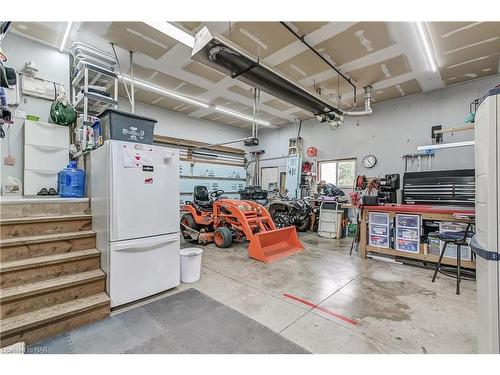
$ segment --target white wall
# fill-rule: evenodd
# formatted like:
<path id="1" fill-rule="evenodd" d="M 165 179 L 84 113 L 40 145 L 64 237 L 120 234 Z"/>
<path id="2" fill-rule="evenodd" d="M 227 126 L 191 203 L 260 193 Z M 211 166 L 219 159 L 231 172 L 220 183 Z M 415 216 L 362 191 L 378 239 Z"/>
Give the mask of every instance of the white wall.
<path id="1" fill-rule="evenodd" d="M 250 131 L 236 128 L 209 121 L 193 118 L 177 112 L 170 111 L 157 107 L 136 103 L 136 113 L 159 120 L 155 128 L 156 134 L 207 142 L 211 143 L 222 142 L 245 137 L 250 135 Z M 67 54 L 61 53 L 56 49 L 9 32 L 2 43 L 2 47 L 8 58 L 6 66 L 12 67 L 18 70 L 22 68 L 27 60 L 33 60 L 39 69 L 39 77 L 49 80 L 63 83 L 69 94 L 69 58 Z M 3 158 L 8 155 L 7 139 L 1 139 L 1 150 L 2 158 L 1 162 L 2 186 L 9 175 L 23 180 L 23 149 L 24 141 L 22 120 L 17 120 L 10 130 L 11 155 L 16 158 L 16 166 L 3 166 Z M 27 113 L 40 116 L 43 121 L 48 120 L 51 101 L 42 99 L 26 96 L 21 99 L 19 108 Z M 123 110 L 129 110 L 128 100 L 121 98 L 119 108 Z M 233 147 L 240 147 L 240 143 Z"/>
<path id="2" fill-rule="evenodd" d="M 418 146 L 430 143 L 431 126 L 440 124 L 444 127 L 459 127 L 468 113 L 469 104 L 474 98 L 482 96 L 489 88 L 500 82 L 500 75 L 427 93 L 407 97 L 389 102 L 374 105 L 374 112 L 372 116 L 355 119 L 348 119 L 337 131 L 332 131 L 325 125 L 313 120 L 304 123 L 301 132 L 304 148 L 315 146 L 320 151 L 318 160 L 358 157 L 358 173 L 373 176 L 389 173 L 403 172 L 402 154 L 415 152 Z M 221 142 L 247 136 L 251 132 L 207 121 L 194 118 L 160 108 L 137 103 L 137 113 L 157 119 L 156 133 L 171 136 L 209 142 Z M 40 77 L 61 82 L 69 89 L 68 56 L 55 49 L 19 36 L 9 32 L 1 45 L 9 59 L 6 65 L 20 69 L 27 60 L 33 59 L 40 71 Z M 2 184 L 9 175 L 22 179 L 23 151 L 22 121 L 17 121 L 10 131 L 11 154 L 16 157 L 16 165 L 12 167 L 3 165 L 3 157 L 7 155 L 6 139 L 1 140 L 2 154 Z M 288 139 L 296 136 L 296 128 L 292 126 L 280 130 L 260 131 L 260 145 L 256 148 L 266 150 L 265 158 L 287 154 Z M 434 169 L 474 168 L 473 148 L 438 150 L 432 164 Z M 47 120 L 51 101 L 24 96 L 20 108 L 30 114 L 39 115 L 43 120 Z M 378 157 L 378 165 L 370 171 L 360 165 L 361 158 L 370 152 Z M 472 139 L 472 131 L 453 134 L 445 134 L 445 142 L 449 142 Z M 287 162 L 283 161 L 262 162 L 261 166 L 278 165 L 283 170 Z M 121 100 L 120 109 L 128 110 L 127 100 Z"/>
<path id="3" fill-rule="evenodd" d="M 39 77 L 45 79 L 61 83 L 65 86 L 67 93 L 69 89 L 69 58 L 67 54 L 60 53 L 58 50 L 22 37 L 9 32 L 6 36 L 2 43 L 2 47 L 8 58 L 5 66 L 12 67 L 19 71 L 27 61 L 33 60 L 39 70 Z M 23 120 L 16 119 L 15 124 L 11 126 L 9 137 L 1 140 L 1 151 L 2 159 L 0 159 L 2 175 L 2 186 L 9 175 L 23 180 L 24 125 Z M 47 121 L 49 116 L 51 101 L 39 98 L 25 96 L 21 98 L 18 109 L 22 110 L 29 114 L 40 116 L 42 121 Z M 16 159 L 16 164 L 13 166 L 7 166 L 3 164 L 3 158 L 8 155 L 8 147 L 7 142 L 10 142 L 11 153 Z M 14 116 L 14 107 L 11 110 Z"/>
<path id="4" fill-rule="evenodd" d="M 384 175 L 388 173 L 403 173 L 404 167 L 402 155 L 417 152 L 417 146 L 431 144 L 431 126 L 441 125 L 445 128 L 462 126 L 464 119 L 469 111 L 469 103 L 474 99 L 483 95 L 487 90 L 500 82 L 500 75 L 427 93 L 410 96 L 384 103 L 372 105 L 374 112 L 371 116 L 347 119 L 341 127 L 334 131 L 330 130 L 328 126 L 313 119 L 303 123 L 301 134 L 304 152 L 310 146 L 316 147 L 319 152 L 318 160 L 349 158 L 356 157 L 358 161 L 357 173 L 371 176 Z M 438 170 L 469 168 L 474 168 L 474 156 L 472 147 L 457 149 L 437 150 L 432 162 L 432 170 Z M 297 127 L 266 131 L 261 132 L 259 149 L 267 150 L 264 157 L 272 157 L 287 154 L 288 139 L 297 136 Z M 473 130 L 459 133 L 444 135 L 445 143 L 473 139 Z M 379 159 L 377 164 L 371 171 L 361 166 L 361 159 L 368 154 L 373 154 Z M 286 166 L 286 159 L 276 161 L 261 162 L 261 166 L 278 165 L 282 171 Z M 413 168 L 409 162 L 409 170 L 416 170 L 416 161 Z M 428 165 L 423 162 L 424 171 Z M 312 160 L 306 156 L 305 160 Z"/>

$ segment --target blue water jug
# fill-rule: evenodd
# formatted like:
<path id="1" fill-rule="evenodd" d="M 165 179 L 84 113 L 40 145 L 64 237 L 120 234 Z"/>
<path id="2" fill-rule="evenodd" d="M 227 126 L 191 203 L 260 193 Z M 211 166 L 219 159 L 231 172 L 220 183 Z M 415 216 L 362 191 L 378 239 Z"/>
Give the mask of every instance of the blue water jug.
<path id="1" fill-rule="evenodd" d="M 85 196 L 85 187 L 86 173 L 81 169 L 76 168 L 77 166 L 76 161 L 71 161 L 67 166 L 67 168 L 65 168 L 59 172 L 58 177 L 59 195 L 62 197 L 68 197 L 79 198 Z"/>

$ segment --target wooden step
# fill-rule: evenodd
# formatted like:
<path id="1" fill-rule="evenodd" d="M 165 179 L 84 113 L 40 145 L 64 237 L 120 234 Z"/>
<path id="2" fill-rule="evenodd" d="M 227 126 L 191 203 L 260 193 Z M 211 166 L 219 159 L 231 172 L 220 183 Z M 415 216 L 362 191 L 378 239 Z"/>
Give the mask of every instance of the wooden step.
<path id="1" fill-rule="evenodd" d="M 95 232 L 91 231 L 78 231 L 76 232 L 60 233 L 47 235 L 20 237 L 16 237 L 8 239 L 0 240 L 0 261 L 4 262 L 54 254 L 63 253 L 94 248 L 96 247 Z"/>
<path id="2" fill-rule="evenodd" d="M 89 213 L 90 209 L 89 198 L 75 198 L 45 197 L 31 198 L 5 199 L 3 196 L 0 202 L 1 214 L 0 218 L 3 219 L 24 217 L 75 215 Z"/>
<path id="3" fill-rule="evenodd" d="M 30 344 L 60 333 L 66 332 L 81 325 L 105 318 L 109 316 L 110 308 L 110 300 L 106 293 L 99 293 L 94 295 L 56 305 L 6 319 L 2 319 L 0 323 L 0 338 L 1 342 L 0 346 L 4 347 L 20 341 Z"/>
<path id="4" fill-rule="evenodd" d="M 2 219 L 0 223 L 1 234 L 0 239 L 6 239 L 20 237 L 46 235 L 60 233 L 65 233 L 79 231 L 87 231 L 92 229 L 91 221 L 92 217 L 90 214 L 84 214 L 80 215 L 45 216 L 41 217 L 22 217 L 18 218 Z"/>
<path id="5" fill-rule="evenodd" d="M 80 298 L 84 298 L 105 291 L 105 274 L 99 269 L 75 274 L 22 285 L 3 289 L 0 290 L 0 317 L 3 319 L 59 304 Z"/>
<path id="6" fill-rule="evenodd" d="M 6 288 L 41 281 L 53 278 L 92 270 L 100 268 L 100 252 L 96 249 L 83 250 L 66 253 L 37 257 L 0 263 L 0 277 L 1 275 L 0 288 Z"/>

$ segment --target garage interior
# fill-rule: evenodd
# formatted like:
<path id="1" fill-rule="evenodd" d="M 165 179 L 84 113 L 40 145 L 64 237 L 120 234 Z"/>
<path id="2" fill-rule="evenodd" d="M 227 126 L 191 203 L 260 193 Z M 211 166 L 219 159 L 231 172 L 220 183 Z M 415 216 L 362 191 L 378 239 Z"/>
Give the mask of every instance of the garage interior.
<path id="1" fill-rule="evenodd" d="M 0 334 L 2 353 L 55 354 L 451 354 L 500 353 L 499 222 L 500 22 L 265 21 L 63 22 L 0 22 L 2 160 Z"/>

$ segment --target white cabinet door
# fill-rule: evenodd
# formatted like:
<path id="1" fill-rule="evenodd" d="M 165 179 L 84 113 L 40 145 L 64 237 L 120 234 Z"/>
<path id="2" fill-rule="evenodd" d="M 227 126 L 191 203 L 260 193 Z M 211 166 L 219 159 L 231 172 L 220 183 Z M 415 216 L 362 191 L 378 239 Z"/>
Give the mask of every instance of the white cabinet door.
<path id="1" fill-rule="evenodd" d="M 180 240 L 178 233 L 168 235 L 110 243 L 110 250 L 109 292 L 111 300 L 111 306 L 114 307 L 140 299 L 169 289 L 179 285 L 180 281 Z"/>
<path id="2" fill-rule="evenodd" d="M 54 148 L 45 146 L 33 145 L 25 145 L 25 168 L 31 170 L 50 171 L 54 171 L 58 172 L 67 166 L 69 158 L 69 150 L 67 149 Z"/>
<path id="3" fill-rule="evenodd" d="M 500 174 L 499 165 L 500 155 L 499 151 L 500 139 L 499 127 L 500 123 L 500 95 L 486 97 L 476 112 L 475 123 L 475 160 L 476 188 L 475 193 L 476 231 L 474 239 L 475 247 L 486 251 L 499 252 L 499 238 L 498 234 L 500 222 L 500 200 L 498 199 L 500 183 Z M 500 265 L 498 260 L 485 260 L 479 254 L 476 258 L 478 319 L 480 323 L 478 327 L 478 353 L 500 353 Z"/>
<path id="4" fill-rule="evenodd" d="M 55 148 L 62 148 L 69 149 L 69 127 L 40 121 L 34 121 L 26 120 L 24 124 L 25 132 L 25 144 L 47 146 Z"/>
<path id="5" fill-rule="evenodd" d="M 113 141 L 111 145 L 112 171 L 110 192 L 111 196 L 111 241 L 115 241 L 153 236 L 171 233 L 179 231 L 179 160 L 178 151 L 157 146 L 144 145 Z"/>
<path id="6" fill-rule="evenodd" d="M 33 170 L 25 169 L 24 172 L 24 195 L 35 195 L 43 188 L 49 189 L 53 188 L 57 191 L 58 188 L 57 183 L 58 176 L 58 172 L 52 171 Z"/>

